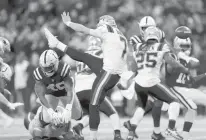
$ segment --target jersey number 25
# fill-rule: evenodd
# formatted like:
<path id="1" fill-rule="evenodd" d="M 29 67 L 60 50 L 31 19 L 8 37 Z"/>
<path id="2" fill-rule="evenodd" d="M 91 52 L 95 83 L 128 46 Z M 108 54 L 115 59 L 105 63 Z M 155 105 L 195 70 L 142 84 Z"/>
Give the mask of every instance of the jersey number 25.
<path id="1" fill-rule="evenodd" d="M 155 59 L 156 56 L 157 58 L 157 54 L 156 52 L 153 52 L 149 53 L 137 53 L 136 55 L 137 69 L 139 70 L 145 68 L 143 67 L 147 67 L 154 68 L 155 67 L 157 63 Z"/>
<path id="2" fill-rule="evenodd" d="M 65 89 L 64 85 L 64 81 L 62 81 L 62 82 L 54 84 L 51 84 L 47 86 L 47 89 L 49 89 L 53 91 L 57 91 Z"/>

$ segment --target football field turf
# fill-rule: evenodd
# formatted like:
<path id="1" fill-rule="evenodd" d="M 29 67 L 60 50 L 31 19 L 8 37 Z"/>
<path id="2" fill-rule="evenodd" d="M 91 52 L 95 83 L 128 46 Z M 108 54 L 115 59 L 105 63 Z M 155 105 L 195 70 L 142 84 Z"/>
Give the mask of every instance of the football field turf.
<path id="1" fill-rule="evenodd" d="M 9 128 L 4 129 L 2 128 L 4 121 L 2 120 L 0 120 L 0 140 L 29 140 L 30 137 L 28 132 L 25 129 L 23 125 L 23 120 L 21 119 L 16 119 L 13 125 Z M 192 140 L 206 140 L 206 119 L 200 118 L 198 118 L 195 122 L 194 127 L 192 128 L 191 137 L 192 135 Z M 152 131 L 152 121 L 151 117 L 145 117 L 139 126 L 137 130 L 139 137 L 140 137 L 139 140 L 148 140 L 152 139 L 150 138 Z M 98 140 L 113 140 L 113 132 L 112 127 L 110 123 L 110 120 L 105 118 L 102 118 L 102 122 L 101 122 L 99 131 L 98 136 Z M 164 131 L 167 126 L 168 122 L 166 118 L 162 118 L 161 123 L 162 127 L 162 131 Z M 87 127 L 83 132 L 85 135 L 85 140 L 89 140 L 88 135 L 89 137 L 89 130 Z M 183 120 L 184 119 L 179 119 L 177 125 L 178 130 L 182 128 Z M 123 135 L 123 137 L 126 138 L 127 132 L 127 130 L 122 126 L 121 131 L 122 129 Z M 128 119 L 121 119 L 121 123 L 122 125 L 124 121 Z M 173 138 L 168 138 L 168 140 L 173 140 Z"/>

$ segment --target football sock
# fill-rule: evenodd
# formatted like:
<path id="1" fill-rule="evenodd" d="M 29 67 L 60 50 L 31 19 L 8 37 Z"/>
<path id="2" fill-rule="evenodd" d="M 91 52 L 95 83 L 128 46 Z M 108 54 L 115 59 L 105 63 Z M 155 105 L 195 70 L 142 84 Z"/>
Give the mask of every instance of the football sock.
<path id="1" fill-rule="evenodd" d="M 142 109 L 144 108 L 138 107 L 135 112 L 133 116 L 130 120 L 130 123 L 133 125 L 138 125 L 139 123 L 143 118 L 145 111 Z"/>
<path id="2" fill-rule="evenodd" d="M 90 112 L 89 120 L 90 130 L 95 131 L 97 130 L 100 122 L 99 107 L 98 105 L 91 105 L 90 103 L 89 108 L 89 114 Z"/>
<path id="3" fill-rule="evenodd" d="M 161 110 L 163 103 L 162 101 L 156 100 L 154 103 L 153 109 L 152 110 L 152 114 L 154 126 L 154 132 L 157 134 L 161 133 L 160 132 L 160 122 L 161 114 Z"/>
<path id="4" fill-rule="evenodd" d="M 120 130 L 120 120 L 118 114 L 115 113 L 115 114 L 110 115 L 110 119 L 113 127 L 113 130 Z"/>
<path id="5" fill-rule="evenodd" d="M 170 105 L 168 111 L 169 119 L 169 123 L 168 128 L 170 129 L 174 129 L 175 127 L 176 122 L 177 118 L 179 115 L 180 106 L 179 103 L 175 102 L 174 102 L 170 103 Z"/>

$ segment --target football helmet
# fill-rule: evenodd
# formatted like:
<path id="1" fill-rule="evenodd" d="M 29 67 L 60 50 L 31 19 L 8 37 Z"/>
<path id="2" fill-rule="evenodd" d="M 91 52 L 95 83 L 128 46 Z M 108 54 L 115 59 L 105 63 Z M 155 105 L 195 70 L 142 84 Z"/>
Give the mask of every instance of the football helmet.
<path id="1" fill-rule="evenodd" d="M 13 72 L 11 68 L 8 64 L 4 63 L 3 63 L 1 67 L 0 72 L 1 78 L 3 78 L 6 83 L 5 84 L 8 82 L 10 82 L 13 74 Z"/>
<path id="2" fill-rule="evenodd" d="M 144 39 L 147 43 L 149 39 L 150 40 L 157 40 L 155 41 L 160 42 L 160 37 L 161 39 L 159 29 L 158 28 L 154 26 L 151 26 L 147 28 L 146 29 L 144 32 Z"/>
<path id="3" fill-rule="evenodd" d="M 10 52 L 11 50 L 9 41 L 5 38 L 4 37 L 0 37 L 0 55 L 2 55 L 6 52 Z"/>
<path id="4" fill-rule="evenodd" d="M 101 16 L 99 19 L 99 23 L 98 21 L 97 27 L 101 26 L 105 24 L 107 24 L 113 27 L 117 27 L 115 20 L 112 16 L 108 15 L 103 15 L 105 16 Z"/>
<path id="5" fill-rule="evenodd" d="M 189 56 L 191 53 L 192 47 L 192 43 L 190 38 L 182 39 L 176 36 L 174 40 L 174 47 L 176 48 L 180 48 L 182 52 L 183 52 L 187 55 Z"/>
<path id="6" fill-rule="evenodd" d="M 45 50 L 41 55 L 39 60 L 39 64 L 41 69 L 47 77 L 50 77 L 55 74 L 58 69 L 59 61 L 59 60 L 58 56 L 56 52 L 52 50 Z"/>
<path id="7" fill-rule="evenodd" d="M 156 27 L 156 23 L 154 19 L 150 16 L 146 16 L 142 18 L 139 23 L 140 31 L 140 33 L 143 37 L 144 33 L 144 32 L 147 27 L 154 26 Z"/>

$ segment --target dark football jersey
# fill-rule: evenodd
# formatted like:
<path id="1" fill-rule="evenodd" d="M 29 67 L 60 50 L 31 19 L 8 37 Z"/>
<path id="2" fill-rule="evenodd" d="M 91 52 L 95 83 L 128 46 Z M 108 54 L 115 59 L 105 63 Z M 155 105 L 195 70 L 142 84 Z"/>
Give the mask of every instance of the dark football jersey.
<path id="1" fill-rule="evenodd" d="M 177 71 L 170 73 L 168 72 L 167 67 L 167 63 L 166 66 L 166 75 L 165 80 L 167 85 L 171 87 L 175 86 L 188 87 L 188 84 L 190 80 L 190 78 L 187 74 L 181 73 Z M 178 59 L 176 55 L 172 54 L 173 58 L 174 58 L 183 65 L 183 66 L 188 67 L 188 65 L 186 61 L 182 59 Z"/>
<path id="2" fill-rule="evenodd" d="M 56 73 L 51 77 L 46 77 L 40 67 L 36 68 L 33 73 L 34 79 L 37 81 L 39 81 L 46 86 L 46 94 L 51 94 L 57 97 L 64 96 L 66 96 L 67 92 L 66 92 L 64 84 L 64 80 L 69 74 L 71 69 L 70 65 L 69 65 L 65 63 L 59 63 L 58 69 Z"/>

